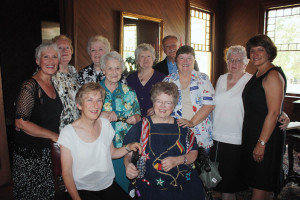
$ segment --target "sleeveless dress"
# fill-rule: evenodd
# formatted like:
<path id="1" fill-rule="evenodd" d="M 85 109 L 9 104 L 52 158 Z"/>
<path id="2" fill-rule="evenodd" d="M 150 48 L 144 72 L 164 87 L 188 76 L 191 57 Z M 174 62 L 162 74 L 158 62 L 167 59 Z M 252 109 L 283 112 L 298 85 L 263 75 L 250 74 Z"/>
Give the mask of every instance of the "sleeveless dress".
<path id="1" fill-rule="evenodd" d="M 49 139 L 31 136 L 22 131 L 15 131 L 12 172 L 13 182 L 14 183 L 13 188 L 14 199 L 41 199 L 45 200 L 50 199 L 54 199 L 54 186 L 52 168 L 50 143 Z M 56 94 L 56 98 L 54 99 L 49 98 L 39 85 L 35 79 L 31 78 L 23 83 L 21 90 L 16 103 L 16 119 L 21 119 L 32 122 L 42 127 L 50 130 L 59 134 L 59 120 L 63 107 L 57 91 Z"/>
<path id="2" fill-rule="evenodd" d="M 178 156 L 186 154 L 186 146 L 189 140 L 189 136 L 188 129 L 179 127 L 175 119 L 173 124 L 153 124 L 151 117 L 147 117 L 149 124 L 150 131 L 145 153 L 147 157 L 145 165 L 145 173 L 143 177 L 137 179 L 136 185 L 141 194 L 141 200 L 157 200 L 155 199 L 174 200 L 190 199 L 205 200 L 201 181 L 195 169 L 183 164 L 175 167 L 166 173 L 162 168 L 161 161 L 165 158 L 171 156 Z M 133 142 L 139 142 L 140 140 L 142 126 L 142 122 L 139 122 L 131 128 L 125 137 L 124 144 L 127 144 Z M 196 139 L 191 150 L 197 150 Z"/>
<path id="3" fill-rule="evenodd" d="M 244 117 L 242 139 L 242 162 L 243 176 L 245 183 L 249 186 L 254 188 L 272 192 L 276 194 L 279 192 L 282 186 L 283 173 L 282 166 L 283 156 L 285 145 L 285 132 L 281 131 L 279 127 L 280 123 L 278 121 L 266 145 L 263 162 L 258 163 L 253 160 L 253 151 L 259 139 L 265 118 L 268 112 L 265 93 L 264 89 L 262 85 L 263 80 L 271 70 L 275 70 L 279 72 L 284 79 L 285 83 L 284 94 L 286 90 L 286 79 L 281 67 L 273 67 L 260 77 L 258 77 L 254 74 L 245 87 L 242 95 L 244 106 Z"/>

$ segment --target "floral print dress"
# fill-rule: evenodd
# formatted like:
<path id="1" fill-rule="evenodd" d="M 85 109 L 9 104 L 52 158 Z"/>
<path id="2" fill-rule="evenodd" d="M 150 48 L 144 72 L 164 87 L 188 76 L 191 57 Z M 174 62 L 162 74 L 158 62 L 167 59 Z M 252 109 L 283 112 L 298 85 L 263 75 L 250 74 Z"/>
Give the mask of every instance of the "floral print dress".
<path id="1" fill-rule="evenodd" d="M 77 80 L 78 76 L 77 72 L 74 66 L 70 65 L 68 65 L 69 71 L 69 73 L 59 72 L 59 71 L 54 75 L 52 77 L 52 81 L 55 88 L 58 93 L 63 105 L 63 110 L 61 114 L 60 121 L 60 125 L 59 129 L 62 130 L 66 125 L 70 124 L 74 121 L 79 118 L 79 112 L 76 105 L 75 98 L 76 94 L 78 90 L 81 86 L 78 82 Z"/>
<path id="2" fill-rule="evenodd" d="M 207 75 L 203 73 L 193 70 L 192 72 L 190 84 L 190 96 L 193 108 L 194 115 L 203 105 L 215 105 L 215 98 L 214 100 L 215 93 L 214 89 Z M 212 132 L 212 117 L 210 113 L 207 118 L 193 128 L 197 140 L 198 146 L 202 146 L 205 148 L 209 148 L 213 145 Z M 174 109 L 171 115 L 172 116 L 178 119 L 182 118 L 182 95 L 181 86 L 178 73 L 174 74 L 174 73 L 166 77 L 163 81 L 167 82 L 171 82 L 175 83 L 178 87 L 179 94 L 179 98 L 178 103 Z"/>

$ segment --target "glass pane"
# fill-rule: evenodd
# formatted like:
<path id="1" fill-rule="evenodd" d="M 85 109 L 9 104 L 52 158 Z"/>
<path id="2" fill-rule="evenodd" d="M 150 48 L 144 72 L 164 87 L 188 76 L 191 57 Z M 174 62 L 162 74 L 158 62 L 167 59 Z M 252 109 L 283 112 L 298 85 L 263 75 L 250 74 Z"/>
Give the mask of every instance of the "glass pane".
<path id="1" fill-rule="evenodd" d="M 275 18 L 268 18 L 268 25 L 270 25 L 275 24 Z"/>
<path id="2" fill-rule="evenodd" d="M 268 12 L 268 17 L 275 17 L 276 15 L 276 10 L 272 10 Z"/>
<path id="3" fill-rule="evenodd" d="M 204 44 L 205 42 L 205 20 L 192 17 L 191 20 L 191 43 Z"/>
<path id="4" fill-rule="evenodd" d="M 211 65 L 211 56 L 212 56 L 211 52 L 207 52 L 197 51 L 195 52 L 196 58 L 196 59 L 199 69 L 199 71 L 206 74 L 210 77 Z"/>
<path id="5" fill-rule="evenodd" d="M 124 38 L 126 38 L 126 40 L 124 40 L 123 53 L 123 58 L 126 60 L 131 59 L 132 61 L 135 57 L 134 52 L 137 46 L 137 26 L 134 24 L 130 25 L 124 25 Z M 129 67 L 129 63 L 127 62 L 125 62 L 125 65 L 127 69 L 127 71 L 136 70 L 134 69 L 130 69 Z M 131 67 L 133 67 L 132 65 Z"/>
<path id="6" fill-rule="evenodd" d="M 279 9 L 281 10 L 277 10 L 276 15 L 277 17 L 282 16 L 283 16 L 283 9 Z"/>
<path id="7" fill-rule="evenodd" d="M 283 52 L 278 52 L 276 59 L 273 62 L 273 64 L 277 65 L 282 67 L 284 72 L 287 79 L 287 92 L 290 93 L 300 93 L 300 68 L 299 70 L 300 62 L 300 52 L 298 51 L 285 51 Z"/>
<path id="8" fill-rule="evenodd" d="M 300 43 L 300 30 L 299 26 L 300 22 L 300 15 L 296 15 L 292 16 L 282 17 L 276 19 L 276 27 L 275 31 L 276 33 L 275 37 L 276 39 L 276 43 L 280 44 L 289 43 Z"/>
<path id="9" fill-rule="evenodd" d="M 284 9 L 284 16 L 289 15 L 291 15 L 291 10 L 293 9 L 289 8 L 288 9 Z"/>

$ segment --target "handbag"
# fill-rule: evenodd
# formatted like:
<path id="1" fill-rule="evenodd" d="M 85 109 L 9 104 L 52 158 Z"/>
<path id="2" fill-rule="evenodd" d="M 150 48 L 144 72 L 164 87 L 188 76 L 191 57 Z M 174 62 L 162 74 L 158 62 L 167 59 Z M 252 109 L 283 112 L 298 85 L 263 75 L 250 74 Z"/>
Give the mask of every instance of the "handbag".
<path id="1" fill-rule="evenodd" d="M 218 170 L 218 163 L 216 162 L 211 161 L 208 154 L 206 152 L 203 147 L 199 147 L 198 152 L 198 157 L 196 161 L 195 160 L 195 164 L 199 174 L 199 176 L 205 188 L 210 189 L 211 189 L 217 186 L 217 185 L 222 179 Z"/>

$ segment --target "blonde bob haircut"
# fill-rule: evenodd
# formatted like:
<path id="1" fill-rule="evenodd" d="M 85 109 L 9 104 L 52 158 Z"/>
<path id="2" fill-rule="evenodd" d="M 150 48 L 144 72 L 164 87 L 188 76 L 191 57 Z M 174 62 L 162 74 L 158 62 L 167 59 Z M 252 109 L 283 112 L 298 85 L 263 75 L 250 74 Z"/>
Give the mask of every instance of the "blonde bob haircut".
<path id="1" fill-rule="evenodd" d="M 104 100 L 105 98 L 105 89 L 98 83 L 93 82 L 89 82 L 89 83 L 84 84 L 78 91 L 75 98 L 76 104 L 82 105 L 83 97 L 88 93 L 96 92 L 100 92 L 101 96 L 101 99 Z"/>

